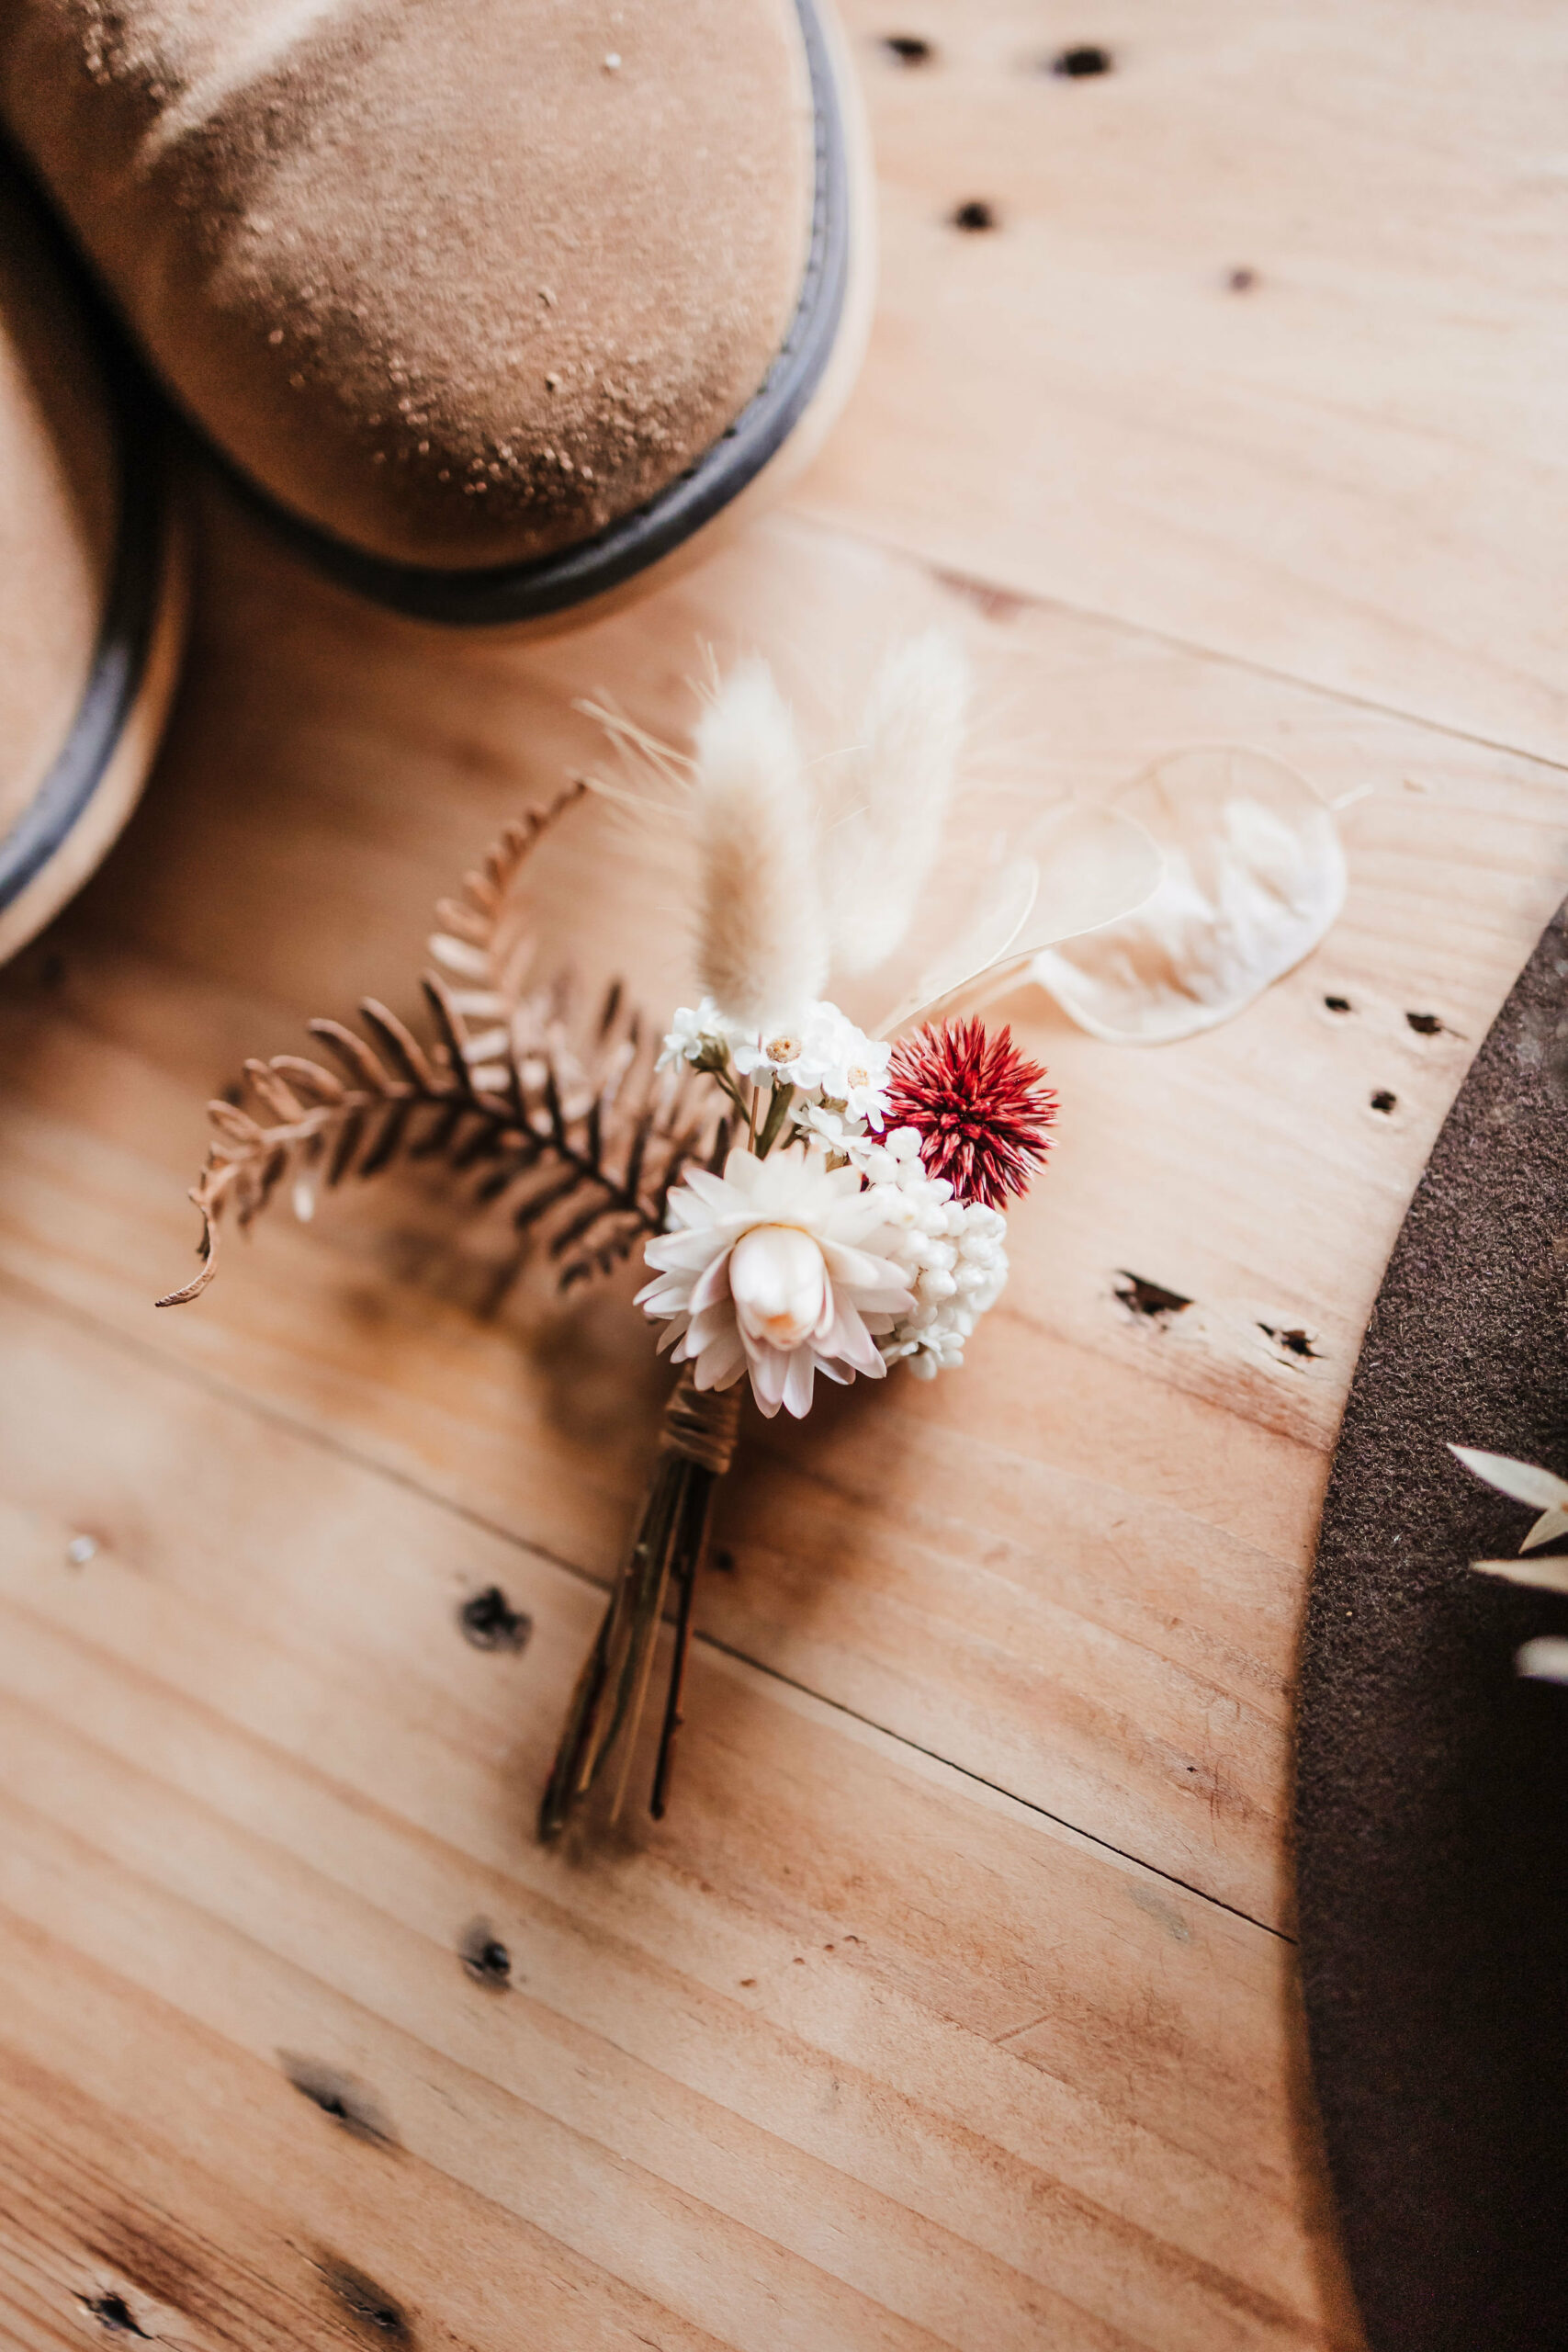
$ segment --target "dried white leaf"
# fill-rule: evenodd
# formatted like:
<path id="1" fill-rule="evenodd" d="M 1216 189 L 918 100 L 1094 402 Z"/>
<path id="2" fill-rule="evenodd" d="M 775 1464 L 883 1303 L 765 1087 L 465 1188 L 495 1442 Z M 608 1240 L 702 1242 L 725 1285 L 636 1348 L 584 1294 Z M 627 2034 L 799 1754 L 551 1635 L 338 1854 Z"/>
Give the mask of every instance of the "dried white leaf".
<path id="1" fill-rule="evenodd" d="M 1474 1475 L 1492 1487 L 1517 1500 L 1544 1511 L 1559 1512 L 1568 1510 L 1568 1481 L 1540 1467 L 1493 1453 L 1452 1444 L 1449 1450 Z"/>
<path id="2" fill-rule="evenodd" d="M 1120 922 L 1149 903 L 1162 886 L 1165 865 L 1163 853 L 1136 812 L 1124 808 L 1068 805 L 1049 812 L 1020 842 L 1040 866 L 1041 884 L 1034 906 L 1013 952 L 1031 955 Z"/>
<path id="3" fill-rule="evenodd" d="M 918 1015 L 932 1016 L 952 1003 L 971 985 L 998 966 L 1030 918 L 1040 887 L 1039 868 L 1032 858 L 1010 859 L 990 881 L 983 898 L 935 959 L 927 966 L 914 986 L 892 1011 L 874 1024 L 876 1035 L 888 1035 Z"/>
<path id="4" fill-rule="evenodd" d="M 1539 1636 L 1525 1643 L 1515 1654 L 1516 1671 L 1523 1678 L 1540 1679 L 1561 1684 L 1568 1684 L 1568 1637 Z"/>
<path id="5" fill-rule="evenodd" d="M 969 917 L 880 1029 L 885 1035 L 919 1015 L 931 1016 L 993 995 L 1044 947 L 1128 915 L 1158 889 L 1162 870 L 1161 854 L 1141 824 L 1118 808 L 1068 806 L 1051 810 L 1018 842 L 1019 851 L 994 870 Z"/>
<path id="6" fill-rule="evenodd" d="M 1527 1563 L 1517 1560 L 1477 1560 L 1471 1563 L 1472 1568 L 1477 1572 L 1534 1589 L 1568 1594 L 1568 1556 L 1559 1556 Z"/>
<path id="7" fill-rule="evenodd" d="M 1165 855 L 1164 879 L 1137 912 L 1070 946 L 1053 946 L 1037 958 L 1032 974 L 1086 1031 L 1111 1043 L 1168 1043 L 1213 1027 L 1240 1011 L 1315 947 L 1342 910 L 1346 886 L 1344 855 L 1333 815 L 1297 772 L 1266 754 L 1236 746 L 1180 752 L 1158 763 L 1120 795 L 1115 806 L 1142 821 Z"/>

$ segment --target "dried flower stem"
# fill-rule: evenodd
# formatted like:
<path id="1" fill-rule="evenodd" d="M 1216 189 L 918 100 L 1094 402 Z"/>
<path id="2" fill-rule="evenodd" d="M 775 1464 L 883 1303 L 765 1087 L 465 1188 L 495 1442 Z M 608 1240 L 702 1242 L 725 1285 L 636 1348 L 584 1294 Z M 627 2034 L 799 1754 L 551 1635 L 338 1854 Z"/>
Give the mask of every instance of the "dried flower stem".
<path id="1" fill-rule="evenodd" d="M 539 1814 L 539 1836 L 548 1843 L 588 1800 L 611 1761 L 620 1758 L 611 1818 L 618 1816 L 626 1796 L 665 1606 L 672 1583 L 681 1594 L 673 1659 L 653 1781 L 652 1813 L 661 1819 L 667 1799 L 692 1626 L 695 1585 L 706 1547 L 714 1488 L 731 1459 L 739 1418 L 739 1394 L 698 1393 L 689 1373 L 683 1375 L 667 1408 L 661 1453 L 596 1638 L 575 1689 Z"/>

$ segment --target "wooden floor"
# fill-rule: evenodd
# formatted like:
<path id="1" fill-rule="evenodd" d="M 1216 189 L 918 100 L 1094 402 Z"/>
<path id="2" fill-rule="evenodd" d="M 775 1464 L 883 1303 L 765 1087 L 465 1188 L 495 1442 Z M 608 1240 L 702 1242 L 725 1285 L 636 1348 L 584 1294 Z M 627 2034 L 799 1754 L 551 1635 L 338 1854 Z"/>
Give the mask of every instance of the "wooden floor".
<path id="1" fill-rule="evenodd" d="M 212 507 L 190 676 L 167 755 L 128 838 L 89 895 L 0 982 L 0 2338 L 32 2351 L 116 2330 L 198 2350 L 389 2342 L 492 2351 L 1227 2352 L 1358 2344 L 1315 2165 L 1294 1978 L 1287 1821 L 1292 1659 L 1329 1447 L 1378 1276 L 1439 1122 L 1515 972 L 1568 885 L 1562 18 L 1551 1 L 1258 0 L 855 4 L 850 15 L 882 176 L 883 298 L 862 389 L 792 505 L 682 584 L 590 632 L 531 649 L 422 633 L 351 605 Z M 1061 1151 L 1016 1227 L 1015 1280 L 959 1377 L 836 1398 L 803 1429 L 751 1426 L 717 1533 L 671 1815 L 591 1862 L 539 1850 L 529 1823 L 563 1701 L 650 1454 L 660 1387 L 625 1283 L 562 1307 L 534 1280 L 486 1320 L 487 1244 L 455 1231 L 432 1183 L 388 1185 L 263 1229 L 199 1305 L 157 1317 L 150 1301 L 189 1271 L 203 1100 L 251 1053 L 297 1049 L 305 1015 L 412 998 L 427 909 L 509 813 L 595 755 L 574 699 L 598 689 L 678 737 L 699 642 L 765 648 L 824 716 L 893 632 L 937 610 L 966 628 L 982 680 L 981 783 L 1013 794 L 1110 788 L 1162 751 L 1222 739 L 1280 752 L 1345 806 L 1349 907 L 1323 950 L 1234 1026 L 1145 1055 L 1095 1045 L 1025 991 L 1007 1010 L 1061 1086 Z M 668 875 L 598 813 L 559 846 L 552 922 L 591 970 L 615 957 L 652 1003 L 680 983 Z M 479 1652 L 460 1634 L 460 1604 L 491 1584 L 536 1625 L 522 1652 Z M 510 1990 L 473 1981 L 459 1955 L 477 1921 L 511 1953 Z M 1112 52 L 1107 75 L 1052 74 L 1053 52 L 1091 40 Z M 882 36 L 928 39 L 928 61 L 901 64 Z"/>

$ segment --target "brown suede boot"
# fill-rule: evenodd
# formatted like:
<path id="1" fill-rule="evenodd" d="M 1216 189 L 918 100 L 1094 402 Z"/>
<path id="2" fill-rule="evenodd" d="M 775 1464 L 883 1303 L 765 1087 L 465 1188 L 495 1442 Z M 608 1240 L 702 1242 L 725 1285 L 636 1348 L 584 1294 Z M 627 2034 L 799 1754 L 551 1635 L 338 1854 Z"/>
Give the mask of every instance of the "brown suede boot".
<path id="1" fill-rule="evenodd" d="M 166 383 L 234 472 L 320 560 L 384 602 L 436 619 L 485 622 L 538 617 L 604 595 L 671 554 L 810 438 L 848 385 L 863 310 L 864 224 L 840 73 L 813 0 L 8 0 L 0 17 L 0 106 Z"/>
<path id="2" fill-rule="evenodd" d="M 136 414 L 134 390 L 119 380 L 76 296 L 75 266 L 9 165 L 0 158 L 0 961 L 45 923 L 103 856 L 141 792 L 172 692 L 183 622 L 183 566 L 165 519 L 155 431 Z"/>

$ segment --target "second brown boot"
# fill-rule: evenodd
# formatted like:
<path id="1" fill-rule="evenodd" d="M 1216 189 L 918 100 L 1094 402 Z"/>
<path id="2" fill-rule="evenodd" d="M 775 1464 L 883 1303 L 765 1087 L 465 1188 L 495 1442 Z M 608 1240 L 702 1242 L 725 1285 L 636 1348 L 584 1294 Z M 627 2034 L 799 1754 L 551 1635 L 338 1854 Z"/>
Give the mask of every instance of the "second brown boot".
<path id="1" fill-rule="evenodd" d="M 182 539 L 165 497 L 159 419 L 78 282 L 80 273 L 6 155 L 0 152 L 0 962 L 48 922 L 102 858 L 134 806 L 156 749 L 179 667 L 186 597 Z"/>

